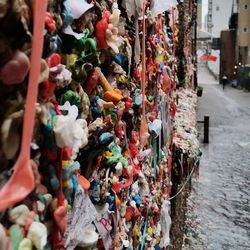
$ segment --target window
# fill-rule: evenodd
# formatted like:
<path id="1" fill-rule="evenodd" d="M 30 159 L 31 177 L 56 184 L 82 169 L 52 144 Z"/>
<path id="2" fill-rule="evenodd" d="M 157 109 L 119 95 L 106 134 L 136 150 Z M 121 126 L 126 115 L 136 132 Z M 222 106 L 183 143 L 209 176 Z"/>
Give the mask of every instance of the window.
<path id="1" fill-rule="evenodd" d="M 244 6 L 244 10 L 247 10 L 248 9 L 248 5 L 246 3 Z"/>
<path id="2" fill-rule="evenodd" d="M 243 27 L 243 31 L 244 33 L 248 32 L 248 28 L 247 27 Z"/>
<path id="3" fill-rule="evenodd" d="M 218 5 L 216 5 L 216 11 L 219 11 L 220 10 L 220 6 Z"/>

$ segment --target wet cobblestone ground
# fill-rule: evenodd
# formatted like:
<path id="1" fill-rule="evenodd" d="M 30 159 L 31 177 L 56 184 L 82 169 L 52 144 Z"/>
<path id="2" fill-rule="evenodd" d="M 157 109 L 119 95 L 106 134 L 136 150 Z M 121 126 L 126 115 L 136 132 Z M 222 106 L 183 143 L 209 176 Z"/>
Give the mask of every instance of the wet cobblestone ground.
<path id="1" fill-rule="evenodd" d="M 204 86 L 203 95 L 199 100 L 198 116 L 201 121 L 206 113 L 210 115 L 210 143 L 206 145 L 201 143 L 203 154 L 200 166 L 200 176 L 198 180 L 193 182 L 193 189 L 188 201 L 188 210 L 187 215 L 185 243 L 183 249 L 188 250 L 198 250 L 202 249 L 209 250 L 246 250 L 250 249 L 250 93 L 227 86 L 225 91 L 222 90 L 222 86 L 215 82 L 203 67 L 199 72 L 199 82 Z M 199 128 L 201 142 L 203 138 L 202 127 Z"/>

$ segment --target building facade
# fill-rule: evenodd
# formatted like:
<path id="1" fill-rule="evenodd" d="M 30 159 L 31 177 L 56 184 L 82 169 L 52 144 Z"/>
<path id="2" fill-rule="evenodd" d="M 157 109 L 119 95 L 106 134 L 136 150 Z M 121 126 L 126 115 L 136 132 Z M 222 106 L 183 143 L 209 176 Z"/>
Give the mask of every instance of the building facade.
<path id="1" fill-rule="evenodd" d="M 232 1 L 234 0 L 208 0 L 208 15 L 207 26 L 207 31 L 211 33 L 216 37 L 220 37 L 220 32 L 223 30 L 228 29 L 228 21 L 230 17 L 232 10 Z"/>
<path id="2" fill-rule="evenodd" d="M 231 80 L 235 79 L 235 61 L 236 51 L 235 53 L 236 45 L 236 30 L 223 30 L 221 33 L 221 41 L 220 60 L 220 79 L 225 73 L 230 81 Z"/>
<path id="3" fill-rule="evenodd" d="M 231 17 L 229 21 L 229 29 L 221 31 L 220 69 L 220 76 L 226 73 L 230 80 L 237 79 L 237 84 L 241 86 L 246 89 L 250 90 L 250 0 L 233 0 L 231 8 Z"/>
<path id="4" fill-rule="evenodd" d="M 198 28 L 202 28 L 202 0 L 198 0 L 197 3 L 197 24 Z"/>
<path id="5" fill-rule="evenodd" d="M 250 65 L 250 1 L 248 0 L 238 0 L 238 17 L 237 38 L 237 42 L 236 53 L 237 63 L 241 65 Z"/>

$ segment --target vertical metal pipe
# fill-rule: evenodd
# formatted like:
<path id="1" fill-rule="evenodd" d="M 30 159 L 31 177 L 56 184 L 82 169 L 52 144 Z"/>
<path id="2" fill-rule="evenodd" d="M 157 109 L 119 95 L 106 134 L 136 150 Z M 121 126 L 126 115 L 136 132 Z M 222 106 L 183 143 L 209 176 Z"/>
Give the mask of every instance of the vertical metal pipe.
<path id="1" fill-rule="evenodd" d="M 194 27 L 194 49 L 193 53 L 194 59 L 194 66 L 196 70 L 195 69 L 194 76 L 194 89 L 196 89 L 198 85 L 197 80 L 197 69 L 198 71 L 197 66 L 197 25 L 198 9 L 198 4 L 197 0 L 194 1 L 195 9 L 194 7 L 195 11 L 195 14 L 194 12 L 195 17 L 194 22 L 195 20 Z"/>

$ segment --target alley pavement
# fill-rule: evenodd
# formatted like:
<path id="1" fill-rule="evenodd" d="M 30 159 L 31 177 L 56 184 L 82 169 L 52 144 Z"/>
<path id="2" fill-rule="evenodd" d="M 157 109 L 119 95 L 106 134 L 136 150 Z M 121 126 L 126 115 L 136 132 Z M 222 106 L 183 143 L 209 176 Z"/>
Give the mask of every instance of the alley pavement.
<path id="1" fill-rule="evenodd" d="M 189 201 L 192 211 L 187 216 L 193 226 L 188 225 L 186 241 L 188 246 L 184 249 L 226 250 L 246 250 L 250 249 L 250 92 L 246 92 L 229 86 L 223 91 L 222 86 L 209 73 L 205 67 L 199 68 L 198 79 L 199 84 L 203 86 L 203 96 L 198 99 L 198 120 L 202 120 L 205 114 L 210 115 L 210 144 L 202 144 L 203 136 L 203 125 L 199 125 L 200 138 L 203 154 L 200 166 L 200 176 L 198 180 L 194 185 Z"/>

